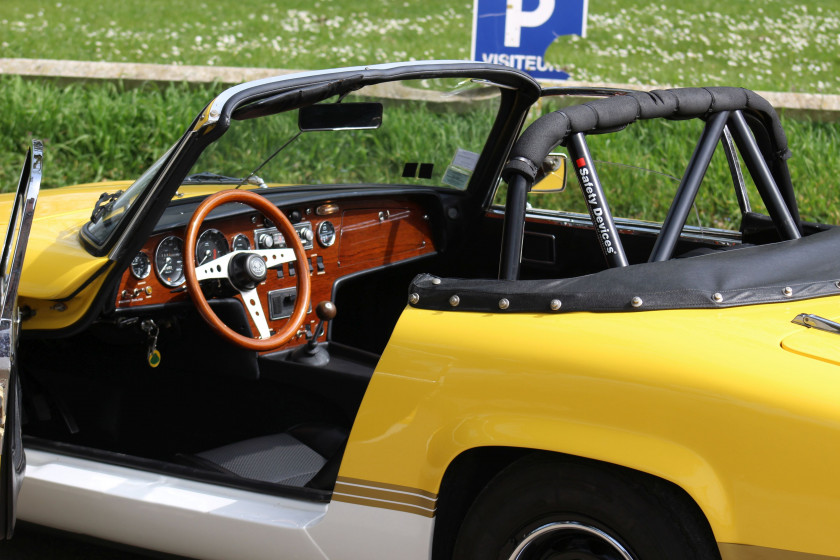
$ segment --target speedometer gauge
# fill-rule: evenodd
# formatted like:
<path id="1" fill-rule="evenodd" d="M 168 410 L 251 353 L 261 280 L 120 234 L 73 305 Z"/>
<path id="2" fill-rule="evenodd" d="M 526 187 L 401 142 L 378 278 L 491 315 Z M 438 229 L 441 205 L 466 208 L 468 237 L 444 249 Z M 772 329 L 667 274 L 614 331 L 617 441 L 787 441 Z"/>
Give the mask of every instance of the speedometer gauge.
<path id="1" fill-rule="evenodd" d="M 223 233 L 215 229 L 208 229 L 199 236 L 196 245 L 196 253 L 195 257 L 197 265 L 201 265 L 220 257 L 228 253 L 229 249 L 228 243 Z"/>
<path id="2" fill-rule="evenodd" d="M 149 276 L 151 269 L 151 262 L 147 254 L 141 251 L 131 260 L 130 268 L 132 275 L 137 279 L 142 280 Z"/>
<path id="3" fill-rule="evenodd" d="M 156 272 L 161 282 L 165 285 L 172 288 L 182 285 L 185 280 L 183 250 L 184 244 L 182 240 L 175 236 L 169 236 L 162 240 L 156 249 L 154 261 Z"/>

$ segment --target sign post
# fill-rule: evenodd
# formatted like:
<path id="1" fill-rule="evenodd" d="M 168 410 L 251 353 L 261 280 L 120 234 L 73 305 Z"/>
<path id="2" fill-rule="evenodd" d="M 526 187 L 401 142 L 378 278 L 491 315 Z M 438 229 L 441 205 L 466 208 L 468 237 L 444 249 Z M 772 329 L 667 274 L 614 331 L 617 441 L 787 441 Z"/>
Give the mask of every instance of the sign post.
<path id="1" fill-rule="evenodd" d="M 536 78 L 566 80 L 570 75 L 544 60 L 545 51 L 555 38 L 562 35 L 575 35 L 585 36 L 588 0 L 475 0 L 472 45 L 472 58 L 479 61 L 507 65 L 524 71 Z"/>

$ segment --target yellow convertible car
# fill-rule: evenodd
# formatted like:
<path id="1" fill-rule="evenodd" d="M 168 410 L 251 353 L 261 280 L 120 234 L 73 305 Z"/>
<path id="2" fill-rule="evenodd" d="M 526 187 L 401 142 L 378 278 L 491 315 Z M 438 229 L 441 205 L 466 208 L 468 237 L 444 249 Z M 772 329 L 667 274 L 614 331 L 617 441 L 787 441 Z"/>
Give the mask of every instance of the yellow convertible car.
<path id="1" fill-rule="evenodd" d="M 2 258 L 0 341 L 2 432 L 0 534 L 11 538 L 15 520 L 160 553 L 208 559 L 830 560 L 840 558 L 840 445 L 840 230 L 800 219 L 786 160 L 791 155 L 776 113 L 764 99 L 741 88 L 696 88 L 643 92 L 543 88 L 521 71 L 480 63 L 435 61 L 317 71 L 241 84 L 211 100 L 172 147 L 137 180 L 38 191 L 40 176 L 50 173 L 50 154 L 33 142 L 17 195 L 4 195 L 2 213 L 11 217 Z M 686 137 L 684 161 L 654 151 L 651 136 Z M 622 164 L 609 155 L 623 137 L 636 153 Z"/>

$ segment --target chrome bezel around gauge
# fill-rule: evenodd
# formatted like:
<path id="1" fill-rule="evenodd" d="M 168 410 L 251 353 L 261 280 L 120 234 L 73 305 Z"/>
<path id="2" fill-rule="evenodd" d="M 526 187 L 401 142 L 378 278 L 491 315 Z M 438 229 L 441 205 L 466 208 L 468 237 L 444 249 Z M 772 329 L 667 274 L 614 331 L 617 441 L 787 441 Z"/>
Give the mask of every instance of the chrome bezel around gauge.
<path id="1" fill-rule="evenodd" d="M 196 244 L 196 251 L 195 258 L 197 267 L 198 266 L 225 255 L 230 252 L 228 242 L 224 234 L 220 231 L 216 229 L 210 228 L 201 233 L 198 238 Z M 213 249 L 212 253 L 208 254 L 209 247 Z"/>
<path id="2" fill-rule="evenodd" d="M 182 239 L 176 236 L 168 236 L 161 241 L 156 248 L 154 261 L 155 267 L 155 271 L 161 283 L 170 288 L 175 288 L 181 285 L 185 282 L 184 266 L 184 243 Z M 171 264 L 175 274 L 167 274 L 163 271 Z M 167 258 L 171 259 L 168 261 L 164 260 Z"/>
<path id="3" fill-rule="evenodd" d="M 142 280 L 146 278 L 150 275 L 152 266 L 149 256 L 141 250 L 132 260 L 129 267 L 133 277 L 139 280 Z"/>
<path id="4" fill-rule="evenodd" d="M 231 245 L 232 251 L 243 250 L 249 250 L 251 247 L 250 239 L 244 234 L 241 233 L 234 236 Z"/>
<path id="5" fill-rule="evenodd" d="M 317 234 L 318 241 L 321 246 L 325 248 L 332 246 L 335 242 L 336 238 L 336 230 L 333 224 L 328 220 L 324 220 L 318 225 Z"/>

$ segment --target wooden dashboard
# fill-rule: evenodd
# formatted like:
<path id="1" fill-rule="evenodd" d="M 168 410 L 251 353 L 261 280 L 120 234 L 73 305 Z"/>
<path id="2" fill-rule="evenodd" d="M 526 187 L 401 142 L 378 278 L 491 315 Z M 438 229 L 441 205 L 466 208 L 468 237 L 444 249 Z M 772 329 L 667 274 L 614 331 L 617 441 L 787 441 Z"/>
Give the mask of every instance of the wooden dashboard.
<path id="1" fill-rule="evenodd" d="M 428 215 L 420 204 L 412 200 L 399 198 L 378 198 L 320 202 L 300 207 L 281 208 L 290 218 L 305 244 L 309 270 L 299 271 L 293 262 L 268 271 L 268 278 L 257 288 L 264 311 L 273 318 L 268 325 L 273 331 L 285 324 L 284 310 L 294 303 L 296 276 L 302 272 L 311 275 L 311 305 L 313 309 L 318 302 L 331 299 L 335 281 L 341 277 L 436 252 Z M 184 239 L 185 228 L 154 234 L 146 243 L 132 265 L 123 273 L 115 303 L 117 309 L 137 309 L 139 313 L 146 306 L 190 301 L 185 284 L 172 277 L 172 264 L 161 256 L 161 244 L 166 239 L 167 258 L 174 259 L 172 248 L 178 244 L 170 238 Z M 251 249 L 282 245 L 285 241 L 271 230 L 273 226 L 259 213 L 255 211 L 228 218 L 206 220 L 200 231 L 217 230 L 224 238 L 214 233 L 216 245 L 226 243 L 231 251 L 235 240 L 241 248 L 245 236 Z M 318 320 L 311 310 L 305 321 L 313 331 Z M 301 331 L 286 347 L 302 344 L 305 340 Z M 331 243 L 330 229 L 335 231 Z M 251 323 L 252 333 L 257 332 Z"/>

